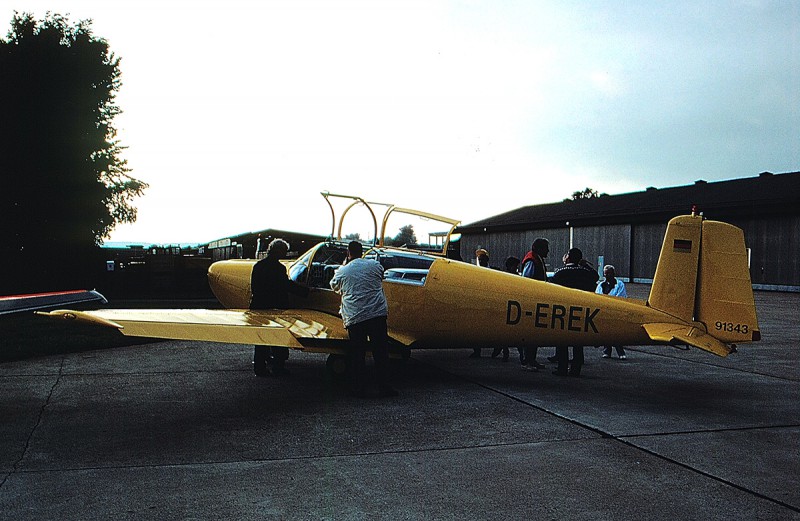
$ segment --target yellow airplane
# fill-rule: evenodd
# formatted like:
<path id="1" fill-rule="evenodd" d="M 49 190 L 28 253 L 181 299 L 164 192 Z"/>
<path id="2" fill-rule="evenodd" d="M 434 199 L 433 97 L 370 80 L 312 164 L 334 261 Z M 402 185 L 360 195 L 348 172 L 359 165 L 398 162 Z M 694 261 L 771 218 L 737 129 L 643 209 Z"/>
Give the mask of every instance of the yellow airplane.
<path id="1" fill-rule="evenodd" d="M 738 344 L 760 340 L 743 232 L 739 228 L 692 214 L 673 218 L 668 225 L 649 298 L 645 301 L 613 297 L 567 288 L 446 258 L 447 246 L 459 221 L 428 213 L 387 205 L 379 235 L 374 207 L 379 205 L 357 197 L 323 193 L 333 215 L 332 239 L 318 244 L 288 266 L 289 277 L 312 288 L 307 298 L 290 295 L 291 309 L 249 310 L 251 272 L 256 260 L 229 260 L 213 263 L 207 275 L 213 292 L 227 310 L 134 310 L 114 309 L 87 311 L 60 310 L 41 314 L 91 322 L 118 329 L 125 335 L 255 345 L 284 346 L 302 351 L 328 353 L 328 368 L 343 372 L 349 338 L 339 315 L 340 297 L 327 286 L 335 270 L 345 259 L 348 240 L 342 240 L 342 223 L 352 207 L 365 207 L 372 218 L 376 238 L 364 256 L 377 259 L 385 268 L 384 290 L 389 304 L 388 326 L 393 356 L 407 357 L 412 349 L 437 349 L 579 345 L 653 345 L 692 346 L 723 357 L 735 351 Z M 443 246 L 435 251 L 385 245 L 383 240 L 390 215 L 409 214 L 442 224 Z M 330 197 L 352 200 L 337 223 Z"/>

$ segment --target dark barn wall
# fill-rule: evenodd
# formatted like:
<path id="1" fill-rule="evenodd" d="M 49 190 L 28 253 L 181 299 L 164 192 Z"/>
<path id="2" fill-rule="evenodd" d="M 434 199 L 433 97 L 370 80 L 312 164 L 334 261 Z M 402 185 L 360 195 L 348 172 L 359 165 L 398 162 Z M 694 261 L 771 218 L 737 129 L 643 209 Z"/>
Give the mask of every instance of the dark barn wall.
<path id="1" fill-rule="evenodd" d="M 462 238 L 461 247 L 461 254 L 463 261 L 475 264 L 476 260 L 475 251 L 479 248 L 485 249 L 489 252 L 490 262 L 490 266 L 503 269 L 506 258 L 510 256 L 521 256 L 518 252 L 521 234 L 516 232 L 501 232 L 497 233 L 481 233 Z"/>
<path id="2" fill-rule="evenodd" d="M 514 232 L 481 233 L 465 235 L 461 240 L 461 255 L 464 261 L 475 263 L 475 249 L 483 248 L 489 251 L 491 266 L 503 269 L 506 258 L 512 255 L 522 259 L 535 239 L 541 237 L 546 238 L 550 245 L 550 253 L 546 261 L 548 270 L 553 271 L 563 265 L 562 257 L 570 249 L 570 228 L 564 227 Z M 598 256 L 603 254 L 605 263 L 615 265 L 618 276 L 627 278 L 630 268 L 630 245 L 631 227 L 627 225 L 614 225 L 616 226 L 578 227 L 573 228 L 572 246 L 580 248 L 589 262 L 597 268 Z"/>
<path id="3" fill-rule="evenodd" d="M 571 244 L 583 250 L 585 258 L 593 264 L 603 263 L 615 265 L 620 276 L 638 282 L 652 282 L 668 221 L 676 216 L 698 211 L 708 219 L 729 223 L 743 230 L 749 258 L 751 279 L 755 289 L 800 292 L 800 172 L 777 174 L 762 172 L 758 176 L 711 182 L 700 179 L 693 184 L 660 189 L 652 188 L 639 192 L 527 206 L 478 221 L 461 227 L 464 260 L 474 259 L 474 250 L 478 245 L 488 248 L 498 266 L 509 255 L 522 256 L 536 236 L 544 236 L 550 240 L 550 255 L 547 266 L 551 270 L 561 265 L 561 258 L 570 245 L 570 224 L 574 227 L 571 231 Z"/>
<path id="4" fill-rule="evenodd" d="M 562 259 L 563 255 L 569 248 L 569 228 L 565 227 L 563 228 L 554 228 L 528 231 L 524 233 L 520 253 L 517 255 L 521 260 L 530 249 L 533 242 L 536 238 L 544 238 L 548 240 L 550 253 L 545 260 L 548 271 L 553 271 L 563 265 Z"/>
<path id="5" fill-rule="evenodd" d="M 550 254 L 546 260 L 547 270 L 552 270 L 562 265 L 561 258 L 568 248 L 569 238 L 569 232 L 567 228 L 531 230 L 509 232 L 483 233 L 464 235 L 461 240 L 461 257 L 466 262 L 475 263 L 475 251 L 479 248 L 485 248 L 490 254 L 490 266 L 503 269 L 507 258 L 511 256 L 518 257 L 521 261 L 535 239 L 541 237 L 548 239 L 550 246 Z"/>
<path id="6" fill-rule="evenodd" d="M 642 224 L 634 225 L 632 229 L 632 254 L 630 262 L 632 265 L 632 280 L 651 281 L 654 275 L 667 226 L 667 223 L 661 224 Z"/>
<path id="7" fill-rule="evenodd" d="M 800 235 L 800 216 L 781 216 L 732 221 L 730 223 L 742 228 L 744 232 L 746 245 L 750 250 L 750 270 L 752 283 L 758 285 L 791 286 L 800 286 L 800 247 L 797 242 Z"/>
<path id="8" fill-rule="evenodd" d="M 619 276 L 631 280 L 643 282 L 652 282 L 666 229 L 666 223 L 646 224 L 574 227 L 572 244 L 583 251 L 585 257 L 597 268 L 598 257 L 602 255 L 604 264 L 614 264 Z M 750 256 L 750 269 L 752 283 L 765 289 L 791 289 L 800 285 L 800 216 L 776 216 L 774 217 L 728 219 L 724 221 L 743 229 Z M 562 256 L 569 248 L 569 228 L 553 228 L 538 230 L 472 234 L 464 235 L 461 241 L 463 260 L 475 263 L 474 251 L 479 247 L 487 249 L 490 253 L 492 267 L 502 268 L 507 257 L 513 255 L 522 258 L 536 237 L 546 237 L 550 242 L 550 254 L 547 260 L 548 270 L 552 271 L 562 265 Z"/>
<path id="9" fill-rule="evenodd" d="M 614 265 L 617 276 L 628 279 L 630 272 L 630 247 L 631 229 L 630 225 L 610 225 L 605 226 L 575 227 L 573 234 L 573 246 L 581 249 L 585 259 L 602 273 L 602 266 L 598 265 L 600 256 L 604 256 L 602 263 Z"/>

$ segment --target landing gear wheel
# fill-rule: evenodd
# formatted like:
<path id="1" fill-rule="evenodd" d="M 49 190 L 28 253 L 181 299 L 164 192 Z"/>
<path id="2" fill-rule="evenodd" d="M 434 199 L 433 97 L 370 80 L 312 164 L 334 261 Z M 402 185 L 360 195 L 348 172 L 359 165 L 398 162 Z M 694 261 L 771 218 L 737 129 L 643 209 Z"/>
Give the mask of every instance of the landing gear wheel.
<path id="1" fill-rule="evenodd" d="M 347 373 L 347 360 L 344 355 L 330 354 L 327 359 L 326 363 L 326 367 L 329 373 L 334 379 L 339 380 L 344 379 Z"/>

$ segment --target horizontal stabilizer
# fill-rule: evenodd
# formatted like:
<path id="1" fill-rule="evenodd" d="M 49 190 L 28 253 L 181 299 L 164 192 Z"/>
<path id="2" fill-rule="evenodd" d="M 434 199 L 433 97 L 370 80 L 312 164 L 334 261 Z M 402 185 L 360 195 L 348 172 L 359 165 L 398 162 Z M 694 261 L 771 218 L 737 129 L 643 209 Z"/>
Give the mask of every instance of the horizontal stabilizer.
<path id="1" fill-rule="evenodd" d="M 685 325 L 670 323 L 652 323 L 643 325 L 651 340 L 666 343 L 671 345 L 680 344 L 687 344 L 723 357 L 735 351 L 733 347 L 725 344 L 698 328 L 690 325 Z"/>
<path id="2" fill-rule="evenodd" d="M 304 348 L 298 339 L 328 339 L 337 340 L 349 338 L 340 318 L 322 312 L 310 310 L 215 310 L 189 309 L 157 310 L 135 309 L 106 309 L 108 310 L 85 311 L 59 310 L 41 314 L 49 316 L 81 321 L 118 329 L 127 336 L 259 345 L 282 346 L 298 349 Z"/>

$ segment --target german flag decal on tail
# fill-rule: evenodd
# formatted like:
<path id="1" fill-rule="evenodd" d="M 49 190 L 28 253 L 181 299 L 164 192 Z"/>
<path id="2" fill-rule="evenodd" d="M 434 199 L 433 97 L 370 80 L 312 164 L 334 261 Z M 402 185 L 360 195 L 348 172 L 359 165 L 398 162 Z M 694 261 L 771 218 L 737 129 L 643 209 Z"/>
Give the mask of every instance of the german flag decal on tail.
<path id="1" fill-rule="evenodd" d="M 692 241 L 690 240 L 675 239 L 673 243 L 673 251 L 680 253 L 691 253 L 692 249 Z"/>

